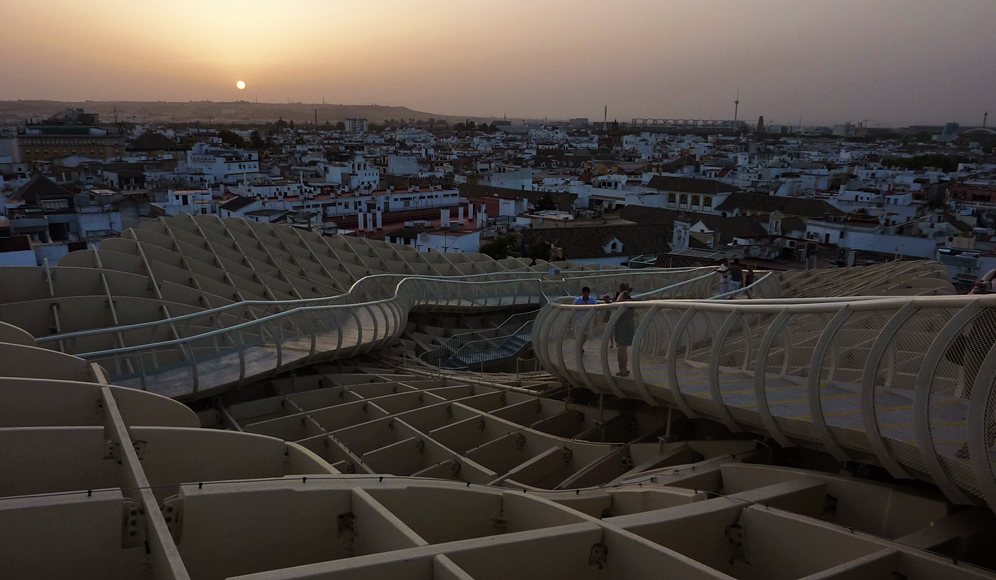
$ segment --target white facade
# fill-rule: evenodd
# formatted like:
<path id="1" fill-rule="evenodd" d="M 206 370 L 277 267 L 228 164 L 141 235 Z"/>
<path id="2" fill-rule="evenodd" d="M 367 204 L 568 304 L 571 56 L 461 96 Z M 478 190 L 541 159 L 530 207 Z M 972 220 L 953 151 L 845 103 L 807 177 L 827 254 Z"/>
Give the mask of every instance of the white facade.
<path id="1" fill-rule="evenodd" d="M 410 245 L 422 252 L 433 250 L 443 253 L 477 253 L 480 248 L 480 231 L 468 232 L 464 231 L 454 232 L 440 229 L 418 233 L 415 238 L 404 239 L 400 237 L 388 236 L 385 241 L 406 245 Z"/>
<path id="2" fill-rule="evenodd" d="M 199 215 L 210 214 L 212 215 L 217 214 L 217 204 L 213 199 L 212 194 L 210 190 L 169 190 L 167 193 L 167 200 L 163 205 L 166 215 L 171 216 L 181 214 Z"/>
<path id="3" fill-rule="evenodd" d="M 479 251 L 480 247 L 480 231 L 468 232 L 461 232 L 457 233 L 441 231 L 435 231 L 420 234 L 415 246 L 418 251 L 427 251 L 431 249 L 445 253 L 463 252 L 468 253 L 474 253 Z"/>
<path id="4" fill-rule="evenodd" d="M 698 194 L 675 192 L 668 192 L 664 193 L 630 193 L 625 195 L 624 205 L 662 208 L 680 210 L 687 210 L 701 213 L 718 214 L 715 208 L 721 204 L 729 197 L 730 193 L 708 194 Z"/>
<path id="5" fill-rule="evenodd" d="M 533 184 L 532 177 L 533 173 L 532 169 L 526 168 L 519 169 L 508 167 L 500 167 L 494 172 L 489 174 L 483 179 L 482 183 L 489 186 L 520 190 L 521 191 L 531 191 L 537 189 Z"/>
<path id="6" fill-rule="evenodd" d="M 499 216 L 516 216 L 525 213 L 528 209 L 528 202 L 525 198 L 513 199 L 499 199 Z"/>
<path id="7" fill-rule="evenodd" d="M 358 117 L 350 117 L 345 120 L 345 129 L 347 133 L 354 134 L 359 134 L 367 132 L 368 128 L 368 122 L 366 118 Z"/>
<path id="8" fill-rule="evenodd" d="M 866 232 L 848 232 L 845 239 L 846 243 L 841 244 L 842 247 L 888 254 L 893 254 L 899 257 L 915 257 L 927 259 L 934 259 L 939 245 L 934 239 Z"/>
<path id="9" fill-rule="evenodd" d="M 242 180 L 251 180 L 259 177 L 258 152 L 214 147 L 204 143 L 199 143 L 194 146 L 193 150 L 188 152 L 185 166 L 177 169 L 177 173 L 200 174 L 210 175 L 213 179 L 212 183 L 236 183 Z"/>
<path id="10" fill-rule="evenodd" d="M 347 164 L 327 164 L 322 168 L 325 174 L 325 179 L 330 183 L 335 183 L 352 190 L 376 190 L 380 184 L 380 172 L 361 156 L 357 156 Z"/>
<path id="11" fill-rule="evenodd" d="M 82 239 L 98 238 L 106 236 L 119 235 L 123 230 L 120 211 L 104 211 L 100 206 L 93 208 L 96 211 L 87 211 L 91 208 L 80 208 L 78 215 L 80 235 Z"/>
<path id="12" fill-rule="evenodd" d="M 353 215 L 367 211 L 381 211 L 386 212 L 413 209 L 425 209 L 458 206 L 459 202 L 459 192 L 455 190 L 445 190 L 440 187 L 417 188 L 413 187 L 409 190 L 392 190 L 363 193 L 352 193 L 338 196 L 331 200 L 321 202 L 325 209 L 325 215 L 329 217 Z"/>
<path id="13" fill-rule="evenodd" d="M 245 196 L 264 199 L 277 199 L 287 197 L 306 196 L 311 193 L 311 188 L 305 186 L 299 182 L 291 182 L 284 180 L 272 182 L 264 181 L 259 181 L 241 186 L 239 193 Z"/>
<path id="14" fill-rule="evenodd" d="M 411 155 L 388 155 L 387 160 L 387 173 L 391 175 L 408 176 L 416 176 L 420 174 L 420 169 L 417 156 Z"/>

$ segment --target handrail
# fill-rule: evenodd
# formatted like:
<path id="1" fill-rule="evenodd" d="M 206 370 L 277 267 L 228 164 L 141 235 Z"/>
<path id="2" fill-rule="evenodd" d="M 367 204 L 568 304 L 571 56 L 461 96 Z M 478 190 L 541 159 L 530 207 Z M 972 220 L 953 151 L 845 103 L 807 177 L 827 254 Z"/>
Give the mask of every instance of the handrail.
<path id="1" fill-rule="evenodd" d="M 166 347 L 217 336 L 255 326 L 300 312 L 341 309 L 351 307 L 367 307 L 388 302 L 396 299 L 403 285 L 410 285 L 418 281 L 444 282 L 448 285 L 477 286 L 486 286 L 500 284 L 534 282 L 540 284 L 539 288 L 543 291 L 543 285 L 563 281 L 521 277 L 514 280 L 482 281 L 453 281 L 451 277 L 419 276 L 405 276 L 398 284 L 393 297 L 358 303 L 329 304 L 318 306 L 302 306 L 232 326 L 208 331 L 195 335 L 151 343 L 84 353 L 76 355 L 82 358 L 91 358 L 116 355 L 159 347 Z M 194 315 L 187 315 L 166 320 L 94 331 L 85 331 L 50 337 L 50 340 L 64 339 L 103 332 L 131 330 L 190 318 Z M 646 272 L 645 275 L 660 275 L 673 272 L 669 270 L 658 270 L 654 272 Z M 306 301 L 289 301 L 295 303 L 300 303 Z M 688 269 L 681 269 L 677 272 L 684 272 Z M 261 304 L 273 304 L 270 302 L 261 302 Z M 195 314 L 204 315 L 208 313 L 202 312 Z M 618 273 L 609 277 L 619 277 Z M 441 299 L 436 297 L 437 302 Z"/>
<path id="2" fill-rule="evenodd" d="M 777 288 L 777 278 L 774 272 L 769 271 L 751 284 L 738 289 L 714 296 L 712 299 L 729 299 L 742 294 L 750 294 L 752 290 L 758 290 L 770 281 L 773 281 Z"/>
<path id="3" fill-rule="evenodd" d="M 708 288 L 698 288 L 703 282 L 707 282 L 717 275 L 712 268 L 697 268 L 687 270 L 688 274 L 703 270 L 709 270 L 706 274 L 676 283 L 654 290 L 635 295 L 633 299 L 642 299 L 654 296 L 659 296 L 666 292 L 675 293 L 686 290 L 694 294 L 708 294 Z M 535 317 L 539 310 L 529 313 L 512 315 L 497 328 L 466 332 L 450 337 L 445 343 L 434 349 L 428 350 L 417 357 L 422 361 L 435 366 L 442 362 L 446 352 L 452 357 L 463 345 L 459 346 L 455 349 L 450 345 L 454 338 L 469 334 L 480 334 L 488 332 L 497 332 L 507 323 L 524 315 L 531 315 Z M 548 301 L 573 303 L 574 296 L 565 296 Z M 686 273 L 686 270 L 679 269 L 678 274 Z"/>
<path id="4" fill-rule="evenodd" d="M 540 275 L 536 278 L 524 277 L 525 271 L 510 271 L 458 276 L 415 276 L 403 274 L 378 274 L 364 277 L 354 283 L 346 293 L 335 296 L 303 299 L 275 301 L 256 300 L 236 302 L 227 305 L 160 320 L 52 335 L 36 338 L 37 343 L 60 341 L 76 338 L 137 330 L 171 324 L 203 317 L 213 317 L 231 310 L 256 306 L 264 308 L 307 305 L 313 303 L 332 302 L 332 305 L 358 303 L 351 301 L 362 291 L 376 282 L 390 278 L 404 280 L 408 279 L 439 280 L 443 279 L 460 283 L 481 283 L 504 282 L 526 280 L 538 280 L 544 282 L 561 282 L 566 283 L 568 279 L 581 278 L 585 279 L 616 278 L 623 276 L 649 277 L 697 270 L 693 268 L 665 269 L 643 269 L 638 272 L 633 270 L 620 268 L 606 273 L 602 271 L 571 271 L 561 272 L 561 278 L 543 278 L 544 274 L 530 270 L 527 274 Z M 466 278 L 491 277 L 489 276 L 512 276 L 514 280 L 462 280 Z M 601 272 L 597 274 L 587 274 L 587 272 Z"/>

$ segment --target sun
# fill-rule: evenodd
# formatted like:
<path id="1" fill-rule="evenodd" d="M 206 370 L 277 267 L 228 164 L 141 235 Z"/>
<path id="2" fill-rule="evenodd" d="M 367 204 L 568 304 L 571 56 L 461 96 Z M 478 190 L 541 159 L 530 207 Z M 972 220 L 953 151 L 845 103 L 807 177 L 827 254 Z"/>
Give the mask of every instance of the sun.
<path id="1" fill-rule="evenodd" d="M 241 80 L 236 83 L 236 87 L 241 90 L 243 90 L 246 88 L 246 84 L 245 82 Z"/>

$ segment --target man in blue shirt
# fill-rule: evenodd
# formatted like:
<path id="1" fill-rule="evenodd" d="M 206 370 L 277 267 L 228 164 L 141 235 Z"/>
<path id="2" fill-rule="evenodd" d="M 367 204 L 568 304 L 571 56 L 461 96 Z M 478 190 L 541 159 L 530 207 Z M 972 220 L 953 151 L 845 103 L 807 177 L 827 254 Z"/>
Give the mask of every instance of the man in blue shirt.
<path id="1" fill-rule="evenodd" d="M 590 288 L 586 286 L 582 288 L 582 295 L 574 300 L 574 305 L 590 305 L 597 304 L 597 299 L 596 299 L 590 295 Z"/>

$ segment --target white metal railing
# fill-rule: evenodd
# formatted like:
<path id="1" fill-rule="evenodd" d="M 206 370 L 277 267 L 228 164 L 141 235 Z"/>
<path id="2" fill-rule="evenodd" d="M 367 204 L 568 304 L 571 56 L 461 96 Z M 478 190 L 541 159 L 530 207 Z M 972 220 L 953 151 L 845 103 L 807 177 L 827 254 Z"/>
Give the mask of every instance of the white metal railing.
<path id="1" fill-rule="evenodd" d="M 239 309 L 251 306 L 237 304 L 211 311 L 143 324 L 63 335 L 49 339 L 66 341 L 100 334 L 142 331 L 165 325 L 184 328 L 212 316 L 209 324 L 188 335 L 165 340 L 151 340 L 137 345 L 87 352 L 77 355 L 108 368 L 114 383 L 177 397 L 205 397 L 205 392 L 242 384 L 318 359 L 350 357 L 385 345 L 400 336 L 412 309 L 447 310 L 502 308 L 544 304 L 551 295 L 556 297 L 588 283 L 614 284 L 622 281 L 666 284 L 690 275 L 690 269 L 637 272 L 622 270 L 609 274 L 594 274 L 587 278 L 572 276 L 553 280 L 527 277 L 535 273 L 517 273 L 518 277 L 483 281 L 469 281 L 442 277 L 382 276 L 356 285 L 354 297 L 388 294 L 386 283 L 393 283 L 389 297 L 359 302 L 331 299 L 282 302 L 278 307 L 258 302 L 257 318 L 245 321 Z"/>
<path id="2" fill-rule="evenodd" d="M 457 358 L 466 362 L 479 363 L 489 360 L 490 353 L 500 349 L 510 337 L 527 337 L 531 341 L 532 322 L 540 310 L 514 315 L 497 327 L 499 328 L 456 335 L 439 347 L 428 351 L 419 356 L 420 360 L 434 366 L 439 366 L 451 358 Z M 777 277 L 773 272 L 766 273 L 751 285 L 731 292 L 710 297 L 719 280 L 718 274 L 710 268 L 707 273 L 655 290 L 633 295 L 633 300 L 664 299 L 729 299 L 742 297 L 749 298 L 774 298 L 778 296 L 779 289 Z M 555 300 L 559 303 L 572 304 L 574 297 L 566 297 Z M 471 338 L 465 338 L 474 334 L 479 335 Z"/>
<path id="3" fill-rule="evenodd" d="M 655 287 L 666 286 L 704 269 L 683 268 L 636 271 L 625 269 L 606 271 L 567 271 L 552 275 L 528 271 L 511 271 L 441 278 L 434 276 L 414 276 L 402 274 L 383 274 L 368 276 L 359 280 L 345 293 L 337 296 L 295 300 L 271 301 L 243 301 L 212 309 L 169 318 L 128 325 L 87 330 L 40 337 L 36 339 L 39 344 L 56 343 L 65 353 L 78 354 L 112 343 L 111 338 L 138 345 L 192 337 L 268 317 L 274 314 L 301 307 L 358 304 L 392 297 L 400 283 L 405 279 L 446 280 L 457 282 L 479 282 L 484 283 L 525 279 L 542 280 L 547 295 L 557 297 L 580 292 L 581 285 L 590 284 L 610 287 L 620 281 L 639 282 Z"/>
<path id="4" fill-rule="evenodd" d="M 678 408 L 690 417 L 709 417 L 736 431 L 750 431 L 770 436 L 784 446 L 819 443 L 839 460 L 876 460 L 895 477 L 931 479 L 954 503 L 972 503 L 982 498 L 996 506 L 996 389 L 996 296 L 959 296 L 846 297 L 826 299 L 646 301 L 590 306 L 551 303 L 540 312 L 533 329 L 533 347 L 543 367 L 566 383 L 600 392 Z M 627 361 L 610 342 L 614 339 L 626 347 Z M 630 373 L 617 374 L 623 361 Z"/>
<path id="5" fill-rule="evenodd" d="M 459 350 L 469 352 L 465 345 L 471 343 L 485 345 L 487 350 L 493 349 L 491 345 L 496 338 L 505 338 L 519 331 L 526 322 L 534 320 L 539 310 L 512 315 L 495 329 L 480 329 L 453 335 L 437 348 L 429 350 L 419 356 L 420 360 L 434 366 L 438 365 Z M 633 298 L 637 300 L 671 298 L 704 298 L 710 295 L 719 277 L 711 267 L 686 271 L 676 271 L 673 275 L 677 282 L 657 289 L 634 295 Z M 617 286 L 598 285 L 599 278 L 583 278 L 583 283 L 589 287 L 592 296 L 596 298 L 603 294 L 610 294 Z M 562 303 L 572 303 L 576 297 L 565 292 L 565 296 L 553 300 Z M 775 285 L 775 295 L 777 295 L 777 279 L 771 278 Z M 700 274 L 704 269 L 706 274 Z"/>

